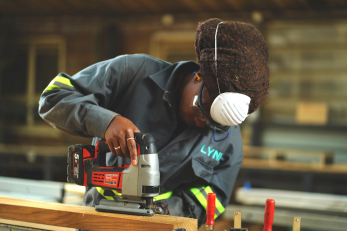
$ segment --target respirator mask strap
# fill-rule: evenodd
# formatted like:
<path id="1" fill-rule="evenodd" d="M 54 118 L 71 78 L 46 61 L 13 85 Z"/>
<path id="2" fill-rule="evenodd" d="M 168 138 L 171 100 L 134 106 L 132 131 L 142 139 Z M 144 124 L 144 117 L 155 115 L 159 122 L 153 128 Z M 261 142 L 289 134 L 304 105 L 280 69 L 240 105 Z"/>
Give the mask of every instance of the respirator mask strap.
<path id="1" fill-rule="evenodd" d="M 218 59 L 217 56 L 217 36 L 219 25 L 224 22 L 220 22 L 216 27 L 215 38 L 215 68 L 217 84 L 219 94 L 214 100 L 211 107 L 210 112 L 212 119 L 216 122 L 225 126 L 231 126 L 240 124 L 244 121 L 248 114 L 249 106 L 251 100 L 249 96 L 239 93 L 231 92 L 221 93 L 219 84 L 217 64 Z"/>

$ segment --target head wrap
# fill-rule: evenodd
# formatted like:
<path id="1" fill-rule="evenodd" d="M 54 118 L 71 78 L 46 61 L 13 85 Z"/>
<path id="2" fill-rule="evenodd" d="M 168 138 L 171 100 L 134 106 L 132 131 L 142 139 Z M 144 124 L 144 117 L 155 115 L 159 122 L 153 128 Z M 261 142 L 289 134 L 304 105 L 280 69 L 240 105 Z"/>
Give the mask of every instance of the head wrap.
<path id="1" fill-rule="evenodd" d="M 261 33 L 252 25 L 247 23 L 232 21 L 225 21 L 219 25 L 217 36 L 217 74 L 215 67 L 215 34 L 217 25 L 223 20 L 217 19 L 210 19 L 204 22 L 198 24 L 196 36 L 195 47 L 200 65 L 200 70 L 203 80 L 213 101 L 218 96 L 219 92 L 217 82 L 217 76 L 221 93 L 226 92 L 235 92 L 245 94 L 251 98 L 251 102 L 249 108 L 249 114 L 255 111 L 263 102 L 265 97 L 268 93 L 269 85 L 269 69 L 267 65 L 268 61 L 268 47 Z"/>

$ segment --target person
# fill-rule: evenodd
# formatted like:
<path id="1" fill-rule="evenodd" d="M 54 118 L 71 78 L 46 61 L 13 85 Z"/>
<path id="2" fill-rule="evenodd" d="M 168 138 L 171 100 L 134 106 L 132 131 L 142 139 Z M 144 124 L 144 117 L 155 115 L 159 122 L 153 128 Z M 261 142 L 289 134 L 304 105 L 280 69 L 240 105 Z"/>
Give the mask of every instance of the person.
<path id="1" fill-rule="evenodd" d="M 39 104 L 39 113 L 42 118 L 54 127 L 68 134 L 93 138 L 93 145 L 101 138 L 105 138 L 112 152 L 107 154 L 107 166 L 118 166 L 124 163 L 137 164 L 136 148 L 133 132 L 143 132 L 151 134 L 154 138 L 159 157 L 161 194 L 153 204 L 162 208 L 165 214 L 197 218 L 199 226 L 205 222 L 206 197 L 209 192 L 216 192 L 216 217 L 222 213 L 229 202 L 234 184 L 242 162 L 243 152 L 239 124 L 262 104 L 269 88 L 268 48 L 260 32 L 252 24 L 216 19 L 211 19 L 198 24 L 195 45 L 199 64 L 192 61 L 183 61 L 172 64 L 144 54 L 123 55 L 92 65 L 72 76 L 62 73 L 55 77 L 43 92 Z M 101 198 L 113 196 L 112 192 L 105 192 L 99 188 L 87 188 L 83 203 L 87 206 L 95 206 Z"/>

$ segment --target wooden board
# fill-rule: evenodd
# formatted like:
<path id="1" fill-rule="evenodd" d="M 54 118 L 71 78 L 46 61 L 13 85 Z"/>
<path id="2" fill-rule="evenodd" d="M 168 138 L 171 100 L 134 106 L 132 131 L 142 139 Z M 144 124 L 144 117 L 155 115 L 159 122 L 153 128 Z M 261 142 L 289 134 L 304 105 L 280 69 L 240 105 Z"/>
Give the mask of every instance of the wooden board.
<path id="1" fill-rule="evenodd" d="M 297 104 L 296 111 L 296 123 L 304 125 L 309 124 L 322 125 L 326 125 L 328 120 L 328 107 L 326 103 L 307 103 L 301 102 Z"/>
<path id="2" fill-rule="evenodd" d="M 10 226 L 15 226 L 10 228 L 18 227 L 22 227 L 35 229 L 44 230 L 65 231 L 74 231 L 77 229 L 71 228 L 66 228 L 54 226 L 44 225 L 32 223 L 26 222 L 9 220 L 5 219 L 0 219 L 0 228 L 2 223 Z M 19 228 L 15 229 L 16 230 Z M 1 227 L 0 229 L 1 231 Z"/>
<path id="3" fill-rule="evenodd" d="M 274 169 L 282 171 L 288 171 L 309 172 L 334 173 L 343 174 L 347 174 L 347 165 L 328 165 L 326 166 L 316 165 L 297 163 L 285 163 L 278 161 L 270 162 L 267 160 L 245 159 L 243 159 L 243 164 L 242 162 L 241 168 L 248 169 L 266 169 L 264 170 Z"/>
<path id="4" fill-rule="evenodd" d="M 259 147 L 243 146 L 244 154 L 243 162 L 241 167 L 245 169 L 271 169 L 285 171 L 310 172 L 331 173 L 343 174 L 347 174 L 347 164 L 337 164 L 333 163 L 334 153 L 325 151 L 302 150 L 294 149 L 283 149 L 277 148 Z"/>
<path id="5" fill-rule="evenodd" d="M 31 153 L 31 155 L 38 156 L 45 156 L 49 157 L 60 156 L 67 156 L 68 151 L 68 147 L 66 146 L 47 146 L 27 145 L 22 145 L 0 144 L 0 153 L 15 155 L 28 155 L 28 153 Z"/>
<path id="6" fill-rule="evenodd" d="M 278 161 L 290 163 L 309 164 L 320 165 L 320 166 L 333 164 L 334 154 L 333 152 L 325 151 L 304 150 L 294 149 L 275 148 L 265 147 L 261 147 L 243 146 L 244 154 L 244 159 L 254 159 L 267 160 L 270 162 L 274 162 Z"/>
<path id="7" fill-rule="evenodd" d="M 160 215 L 155 215 L 151 217 L 136 216 L 111 213 L 98 212 L 92 207 L 79 206 L 45 202 L 34 201 L 5 197 L 0 197 L 0 218 L 5 219 L 49 225 L 62 227 L 75 228 L 87 230 L 110 230 L 139 231 L 152 230 L 171 231 L 174 229 L 184 228 L 188 231 L 197 231 L 197 220 L 195 219 Z"/>

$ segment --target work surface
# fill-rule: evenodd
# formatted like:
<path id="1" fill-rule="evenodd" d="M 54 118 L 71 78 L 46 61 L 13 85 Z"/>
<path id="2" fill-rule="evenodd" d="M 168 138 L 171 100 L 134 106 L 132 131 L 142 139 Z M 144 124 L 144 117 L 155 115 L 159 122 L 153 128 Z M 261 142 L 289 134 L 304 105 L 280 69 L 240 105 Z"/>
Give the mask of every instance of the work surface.
<path id="1" fill-rule="evenodd" d="M 151 217 L 136 216 L 111 213 L 97 212 L 93 207 L 89 207 L 63 204 L 48 202 L 43 202 L 19 199 L 8 197 L 0 197 L 0 218 L 5 219 L 28 222 L 55 226 L 62 227 L 75 228 L 89 230 L 128 230 L 137 231 L 152 230 L 171 231 L 174 229 L 184 228 L 188 231 L 197 231 L 197 220 L 195 219 L 160 215 L 155 215 Z"/>

